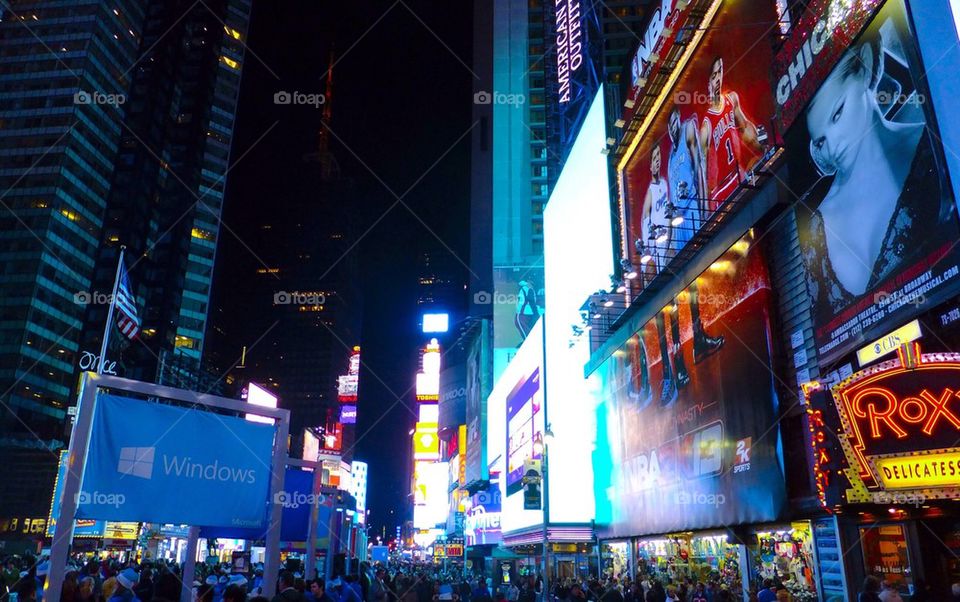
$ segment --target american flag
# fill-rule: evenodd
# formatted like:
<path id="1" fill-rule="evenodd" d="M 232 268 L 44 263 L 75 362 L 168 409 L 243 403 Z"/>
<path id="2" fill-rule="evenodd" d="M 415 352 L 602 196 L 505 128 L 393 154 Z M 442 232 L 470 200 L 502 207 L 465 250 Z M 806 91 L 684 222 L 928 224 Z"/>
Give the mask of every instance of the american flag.
<path id="1" fill-rule="evenodd" d="M 117 325 L 121 333 L 131 340 L 136 339 L 140 331 L 140 321 L 137 314 L 135 298 L 132 289 L 127 272 L 121 258 L 119 283 L 118 284 L 115 302 L 115 307 L 118 312 Z"/>

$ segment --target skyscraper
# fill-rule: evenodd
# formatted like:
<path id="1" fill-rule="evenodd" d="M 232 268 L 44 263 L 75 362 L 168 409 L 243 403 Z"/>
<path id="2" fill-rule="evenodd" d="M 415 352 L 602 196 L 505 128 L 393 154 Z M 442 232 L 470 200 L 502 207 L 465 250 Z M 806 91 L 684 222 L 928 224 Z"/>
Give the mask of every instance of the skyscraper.
<path id="1" fill-rule="evenodd" d="M 38 495 L 50 492 L 57 460 L 54 450 L 66 444 L 65 421 L 74 387 L 86 306 L 75 301 L 75 294 L 91 291 L 115 159 L 117 154 L 146 13 L 146 0 L 121 0 L 112 2 L 69 2 L 15 1 L 4 5 L 0 30 L 0 184 L 3 193 L 0 214 L 0 374 L 3 410 L 0 414 L 0 453 L 4 458 L 0 481 L 18 484 L 1 496 L 0 516 L 35 511 Z"/>
<path id="2" fill-rule="evenodd" d="M 78 373 L 96 366 L 120 245 L 127 246 L 126 261 L 142 321 L 141 340 L 131 343 L 115 333 L 105 358 L 120 376 L 198 388 L 210 289 L 250 6 L 249 0 L 221 0 L 197 4 L 143 0 L 126 2 L 13 2 L 1 21 L 0 94 L 10 99 L 0 116 L 0 183 L 6 191 L 0 225 L 2 323 L 0 327 L 0 390 L 8 391 L 0 424 L 5 457 L 2 480 L 23 483 L 14 496 L 4 496 L 0 516 L 36 511 L 38 500 L 48 499 L 57 460 L 51 450 L 66 445 L 70 424 L 66 420 Z"/>
<path id="3" fill-rule="evenodd" d="M 124 376 L 208 391 L 217 378 L 209 379 L 201 365 L 208 319 L 210 294 L 230 153 L 251 0 L 223 0 L 199 4 L 183 2 L 156 2 L 150 6 L 143 42 L 145 50 L 133 72 L 133 87 L 104 226 L 95 279 L 96 290 L 110 291 L 119 244 L 124 244 L 131 259 L 131 277 L 142 301 L 143 325 L 142 344 L 113 345 L 107 356 L 119 360 Z M 85 347 L 98 349 L 107 306 L 94 304 L 89 309 Z"/>

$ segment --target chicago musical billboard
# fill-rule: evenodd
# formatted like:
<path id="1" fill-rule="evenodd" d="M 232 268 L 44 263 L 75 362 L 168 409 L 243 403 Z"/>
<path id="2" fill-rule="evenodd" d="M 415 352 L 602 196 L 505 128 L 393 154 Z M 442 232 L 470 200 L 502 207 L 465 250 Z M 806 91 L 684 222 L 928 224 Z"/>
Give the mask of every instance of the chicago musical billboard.
<path id="1" fill-rule="evenodd" d="M 799 236 L 812 304 L 815 343 L 821 363 L 830 362 L 956 293 L 960 282 L 960 251 L 955 247 L 960 229 L 927 91 L 921 79 L 924 72 L 918 56 L 903 0 L 889 0 L 873 13 L 879 2 L 862 0 L 842 9 L 835 3 L 817 2 L 780 54 L 774 72 L 783 125 L 793 124 L 786 136 L 791 188 L 802 193 L 796 207 Z M 852 27 L 865 23 L 863 31 Z"/>
<path id="2" fill-rule="evenodd" d="M 758 23 L 776 21 L 772 2 L 736 2 L 723 4 L 714 18 L 695 53 L 654 117 L 639 143 L 631 151 L 620 173 L 623 249 L 625 257 L 636 257 L 634 263 L 645 264 L 648 276 L 662 270 L 669 261 L 734 193 L 772 148 L 769 132 L 774 114 L 774 105 L 769 82 L 756 74 L 767 72 L 772 61 L 771 45 L 764 35 L 769 26 L 758 27 Z"/>
<path id="3" fill-rule="evenodd" d="M 597 447 L 593 457 L 597 524 L 606 537 L 709 528 L 776 519 L 785 497 L 784 479 L 777 453 L 777 403 L 771 366 L 770 279 L 760 251 L 755 245 L 751 234 L 738 241 L 691 285 L 660 311 L 591 375 L 591 391 L 597 401 Z"/>

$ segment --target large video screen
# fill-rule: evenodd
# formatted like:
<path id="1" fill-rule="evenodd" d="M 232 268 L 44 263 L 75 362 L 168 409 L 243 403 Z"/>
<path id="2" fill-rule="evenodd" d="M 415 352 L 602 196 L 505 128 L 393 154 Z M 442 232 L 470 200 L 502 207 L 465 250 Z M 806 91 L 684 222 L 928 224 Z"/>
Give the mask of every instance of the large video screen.
<path id="1" fill-rule="evenodd" d="M 507 477 L 506 482 L 508 495 L 519 489 L 523 475 L 524 461 L 531 459 L 541 459 L 544 429 L 543 400 L 540 379 L 540 367 L 536 365 L 531 372 L 521 377 L 507 397 Z"/>
<path id="2" fill-rule="evenodd" d="M 772 146 L 771 127 L 774 107 L 770 83 L 762 74 L 767 73 L 772 62 L 772 49 L 765 35 L 770 26 L 757 24 L 776 22 L 773 2 L 727 2 L 720 8 L 695 53 L 620 174 L 625 203 L 623 207 L 624 253 L 645 265 L 645 274 L 650 276 L 663 269 L 673 256 L 733 194 Z"/>
<path id="3" fill-rule="evenodd" d="M 597 402 L 597 445 L 593 457 L 594 487 L 597 525 L 606 538 L 716 527 L 775 520 L 785 498 L 784 479 L 777 454 L 778 412 L 771 362 L 771 282 L 760 250 L 750 235 L 742 238 L 600 366 L 591 377 L 591 391 Z"/>
<path id="4" fill-rule="evenodd" d="M 803 194 L 796 206 L 799 236 L 812 304 L 815 340 L 821 363 L 830 362 L 957 292 L 960 252 L 955 243 L 960 235 L 955 205 L 926 89 L 921 80 L 924 71 L 917 55 L 903 0 L 888 0 L 854 42 L 836 51 L 836 64 L 815 88 L 806 79 L 809 101 L 787 135 L 792 188 Z M 802 90 L 792 93 L 804 101 Z"/>

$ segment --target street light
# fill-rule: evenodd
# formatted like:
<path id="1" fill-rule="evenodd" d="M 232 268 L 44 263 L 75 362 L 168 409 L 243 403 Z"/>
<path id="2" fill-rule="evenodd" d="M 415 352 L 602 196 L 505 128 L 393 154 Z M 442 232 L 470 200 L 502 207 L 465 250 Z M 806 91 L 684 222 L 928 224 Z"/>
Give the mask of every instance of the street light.
<path id="1" fill-rule="evenodd" d="M 542 452 L 541 468 L 542 478 L 542 484 L 541 491 L 543 511 L 542 524 L 543 524 L 542 583 L 542 601 L 546 602 L 549 590 L 548 582 L 549 556 L 548 533 L 549 499 L 548 480 L 548 449 L 554 440 L 554 435 L 548 423 L 544 431 L 540 444 Z"/>

